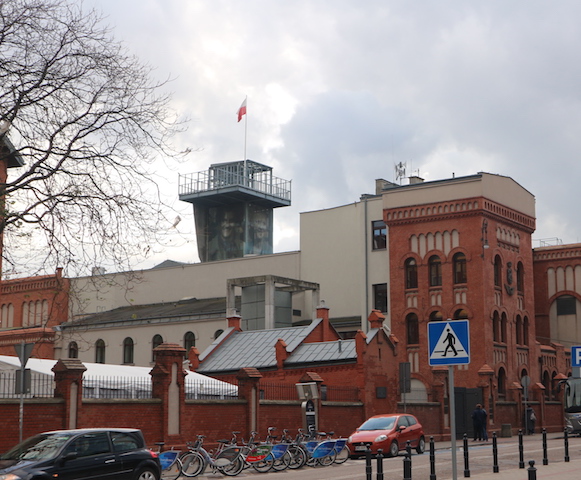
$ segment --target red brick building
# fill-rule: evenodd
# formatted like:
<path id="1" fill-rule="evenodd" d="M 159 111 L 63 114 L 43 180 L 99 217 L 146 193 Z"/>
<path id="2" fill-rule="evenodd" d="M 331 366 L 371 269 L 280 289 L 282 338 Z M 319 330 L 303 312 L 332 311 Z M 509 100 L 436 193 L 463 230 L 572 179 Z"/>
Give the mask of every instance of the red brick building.
<path id="1" fill-rule="evenodd" d="M 56 331 L 52 328 L 68 320 L 69 279 L 62 277 L 62 269 L 58 268 L 54 275 L 39 276 L 12 280 L 5 280 L 0 283 L 0 355 L 15 355 L 13 346 L 20 343 L 35 343 L 32 357 L 54 359 L 54 342 Z"/>

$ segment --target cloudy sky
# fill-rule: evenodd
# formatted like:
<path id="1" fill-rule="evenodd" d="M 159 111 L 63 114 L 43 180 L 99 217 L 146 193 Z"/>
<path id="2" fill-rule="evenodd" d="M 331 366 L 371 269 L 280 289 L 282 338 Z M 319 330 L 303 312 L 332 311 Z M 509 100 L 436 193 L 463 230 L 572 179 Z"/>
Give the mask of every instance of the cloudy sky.
<path id="1" fill-rule="evenodd" d="M 394 164 L 404 161 L 408 170 L 430 181 L 484 171 L 509 176 L 537 197 L 537 239 L 559 238 L 565 243 L 581 242 L 580 202 L 581 156 L 581 1 L 547 1 L 380 0 L 85 0 L 85 5 L 101 9 L 118 40 L 145 62 L 153 65 L 160 79 L 170 74 L 175 108 L 190 119 L 189 128 L 178 140 L 180 147 L 193 149 L 186 162 L 165 173 L 168 198 L 183 221 L 168 231 L 166 247 L 157 247 L 146 268 L 169 258 L 189 262 L 197 261 L 192 206 L 177 199 L 177 175 L 207 170 L 210 164 L 243 159 L 244 153 L 244 122 L 237 123 L 236 110 L 248 95 L 247 158 L 272 166 L 277 177 L 292 180 L 293 206 L 275 210 L 275 252 L 298 249 L 299 213 L 356 202 L 362 193 L 373 193 L 376 177 L 394 181 Z"/>

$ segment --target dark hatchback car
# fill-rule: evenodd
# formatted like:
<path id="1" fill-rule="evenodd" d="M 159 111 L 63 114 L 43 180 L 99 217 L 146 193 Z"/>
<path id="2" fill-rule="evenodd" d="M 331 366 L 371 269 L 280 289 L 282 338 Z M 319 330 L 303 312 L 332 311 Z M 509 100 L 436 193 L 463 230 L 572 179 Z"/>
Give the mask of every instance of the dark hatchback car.
<path id="1" fill-rule="evenodd" d="M 157 454 L 146 448 L 142 432 L 137 429 L 118 428 L 120 429 L 85 429 L 54 431 L 39 434 L 24 441 L 0 456 L 0 480 L 45 480 L 58 478 L 60 480 L 104 479 L 119 480 L 160 480 L 160 464 Z"/>

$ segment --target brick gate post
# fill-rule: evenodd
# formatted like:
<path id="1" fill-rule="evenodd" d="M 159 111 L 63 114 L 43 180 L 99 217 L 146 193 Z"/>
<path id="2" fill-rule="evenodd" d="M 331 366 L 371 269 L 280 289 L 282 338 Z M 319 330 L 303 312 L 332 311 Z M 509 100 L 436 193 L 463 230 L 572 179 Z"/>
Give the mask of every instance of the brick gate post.
<path id="1" fill-rule="evenodd" d="M 247 401 L 246 414 L 246 427 L 248 431 L 244 433 L 248 438 L 250 431 L 258 431 L 260 405 L 259 392 L 260 380 L 262 376 L 256 368 L 251 368 L 247 367 L 240 370 L 237 375 L 238 385 L 238 397 Z"/>
<path id="2" fill-rule="evenodd" d="M 52 369 L 54 373 L 55 389 L 54 396 L 65 399 L 65 414 L 63 427 L 66 429 L 73 429 L 78 428 L 77 424 L 79 411 L 82 407 L 82 377 L 87 368 L 77 359 L 59 359 Z"/>
<path id="3" fill-rule="evenodd" d="M 163 343 L 154 349 L 155 359 L 155 365 L 150 373 L 152 377 L 152 397 L 161 399 L 162 403 L 161 413 L 162 417 L 162 440 L 169 445 L 179 445 L 185 443 L 182 437 L 184 433 L 181 428 L 181 420 L 185 402 L 185 378 L 187 374 L 183 367 L 186 350 L 177 344 L 169 343 Z"/>

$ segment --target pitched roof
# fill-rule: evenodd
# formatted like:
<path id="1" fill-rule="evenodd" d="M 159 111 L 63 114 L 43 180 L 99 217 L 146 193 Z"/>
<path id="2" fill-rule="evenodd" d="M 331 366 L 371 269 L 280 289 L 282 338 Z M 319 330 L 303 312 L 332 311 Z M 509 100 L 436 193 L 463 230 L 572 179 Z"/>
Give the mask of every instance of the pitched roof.
<path id="1" fill-rule="evenodd" d="M 296 364 L 356 360 L 355 340 L 342 340 L 326 342 L 303 343 L 309 334 L 321 323 L 323 319 L 317 319 L 307 326 L 250 331 L 237 331 L 230 329 L 224 332 L 222 337 L 218 338 L 200 357 L 201 363 L 197 371 L 202 373 L 233 372 L 245 367 L 262 368 L 271 368 L 276 367 L 276 351 L 275 346 L 279 338 L 287 344 L 286 350 L 291 355 L 285 360 L 285 364 Z"/>
<path id="2" fill-rule="evenodd" d="M 87 316 L 80 319 L 60 324 L 61 329 L 71 329 L 77 327 L 98 326 L 98 325 L 127 323 L 136 324 L 146 321 L 150 323 L 158 321 L 165 322 L 189 320 L 204 320 L 208 318 L 224 318 L 226 313 L 226 298 L 205 299 L 200 300 L 195 298 L 172 302 L 143 305 L 131 305 Z"/>

